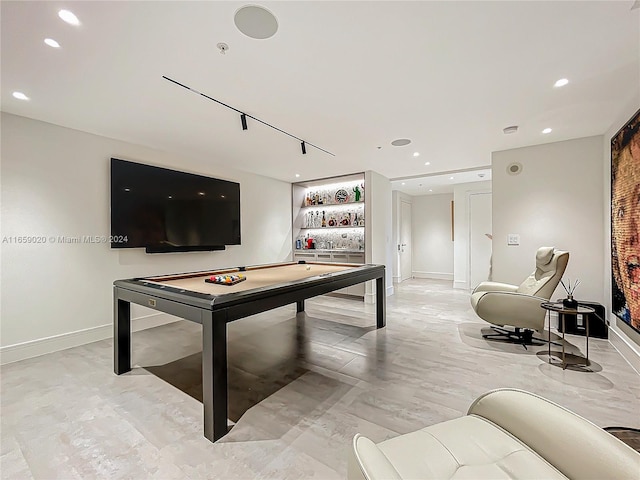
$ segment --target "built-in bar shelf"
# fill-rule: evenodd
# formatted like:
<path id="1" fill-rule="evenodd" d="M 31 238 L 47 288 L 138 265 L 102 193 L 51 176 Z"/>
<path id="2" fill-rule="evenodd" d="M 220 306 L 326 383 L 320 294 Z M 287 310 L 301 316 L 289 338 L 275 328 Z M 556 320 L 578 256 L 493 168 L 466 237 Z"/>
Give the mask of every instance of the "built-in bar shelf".
<path id="1" fill-rule="evenodd" d="M 365 177 L 364 172 L 350 175 L 295 183 L 292 186 L 292 205 L 293 259 L 297 261 L 301 260 L 340 263 L 350 263 L 365 264 L 366 254 L 365 236 L 367 232 L 365 214 Z M 339 291 L 339 292 L 364 298 L 365 284 L 359 284 Z M 312 244 L 315 248 L 303 248 Z M 321 226 L 323 217 L 326 226 Z M 349 224 L 342 225 L 342 221 Z M 333 225 L 329 225 L 330 220 Z"/>

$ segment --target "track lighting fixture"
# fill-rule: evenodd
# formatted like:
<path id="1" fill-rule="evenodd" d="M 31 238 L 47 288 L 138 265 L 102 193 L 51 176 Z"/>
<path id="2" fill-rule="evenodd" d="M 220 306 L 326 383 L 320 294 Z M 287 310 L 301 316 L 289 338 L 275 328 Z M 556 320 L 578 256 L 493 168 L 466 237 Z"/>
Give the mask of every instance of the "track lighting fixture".
<path id="1" fill-rule="evenodd" d="M 302 153 L 306 155 L 306 144 L 332 156 L 336 156 L 334 154 L 318 146 L 308 142 L 279 128 L 272 125 L 251 115 L 249 115 L 235 108 L 216 99 L 198 91 L 186 85 L 180 83 L 164 75 L 161 77 L 179 86 L 184 88 L 234 111 L 240 114 L 241 118 L 242 129 L 247 131 L 247 117 L 286 135 L 296 139 L 301 142 Z"/>

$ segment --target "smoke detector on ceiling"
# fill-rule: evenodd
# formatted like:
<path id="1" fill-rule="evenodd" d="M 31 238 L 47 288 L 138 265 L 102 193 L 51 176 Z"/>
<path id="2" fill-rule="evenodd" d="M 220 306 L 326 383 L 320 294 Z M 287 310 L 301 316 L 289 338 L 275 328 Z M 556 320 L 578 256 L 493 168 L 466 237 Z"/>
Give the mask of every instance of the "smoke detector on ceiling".
<path id="1" fill-rule="evenodd" d="M 507 167 L 507 173 L 510 175 L 518 175 L 522 172 L 523 168 L 522 164 L 518 162 L 511 162 Z"/>

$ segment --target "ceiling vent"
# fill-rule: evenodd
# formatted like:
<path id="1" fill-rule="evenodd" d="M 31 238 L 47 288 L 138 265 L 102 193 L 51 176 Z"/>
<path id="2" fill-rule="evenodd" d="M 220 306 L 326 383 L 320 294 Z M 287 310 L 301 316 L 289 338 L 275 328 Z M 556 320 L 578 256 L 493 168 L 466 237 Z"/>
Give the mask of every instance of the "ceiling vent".
<path id="1" fill-rule="evenodd" d="M 512 134 L 517 132 L 518 128 L 518 126 L 508 126 L 503 129 L 503 133 L 506 134 Z"/>

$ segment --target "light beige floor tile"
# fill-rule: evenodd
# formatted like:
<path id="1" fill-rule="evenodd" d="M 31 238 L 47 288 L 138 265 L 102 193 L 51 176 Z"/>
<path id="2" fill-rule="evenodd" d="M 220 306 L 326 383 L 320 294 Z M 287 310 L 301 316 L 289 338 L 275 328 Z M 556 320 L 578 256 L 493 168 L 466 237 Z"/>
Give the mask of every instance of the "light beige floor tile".
<path id="1" fill-rule="evenodd" d="M 376 442 L 464 414 L 475 397 L 493 388 L 511 387 L 534 391 L 575 411 L 601 426 L 640 427 L 640 377 L 606 340 L 590 339 L 589 350 L 592 365 L 588 371 L 549 365 L 545 345 L 527 347 L 482 339 L 482 330 L 489 327 L 471 311 L 468 292 L 452 289 L 449 281 L 409 280 L 396 287 L 396 295 L 387 298 L 387 328 L 375 330 L 375 305 L 333 296 L 324 296 L 306 301 L 306 312 L 296 315 L 295 306 L 284 307 L 229 324 L 228 344 L 231 411 L 237 411 L 237 422 L 228 435 L 215 444 L 203 438 L 200 374 L 201 326 L 184 320 L 133 334 L 133 360 L 136 367 L 125 376 L 112 374 L 112 341 L 102 341 L 1 367 L 0 421 L 2 426 L 0 460 L 3 478 L 257 479 L 345 478 L 347 454 L 353 434 L 364 433 Z M 584 337 L 566 334 L 566 351 L 581 356 L 587 351 Z M 112 313 L 105 312 L 105 323 Z"/>

